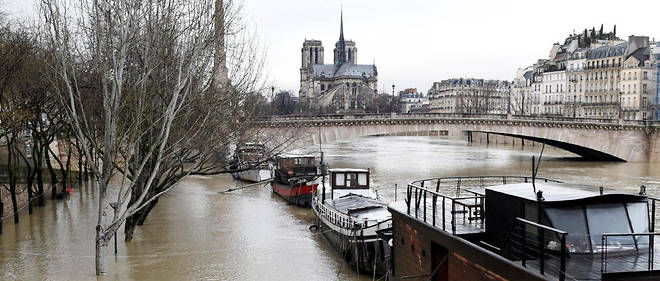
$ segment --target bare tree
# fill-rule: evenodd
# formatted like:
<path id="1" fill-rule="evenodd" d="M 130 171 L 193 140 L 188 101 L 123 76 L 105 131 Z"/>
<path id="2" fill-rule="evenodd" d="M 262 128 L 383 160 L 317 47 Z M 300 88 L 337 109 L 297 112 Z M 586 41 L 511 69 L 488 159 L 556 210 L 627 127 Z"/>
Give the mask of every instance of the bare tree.
<path id="1" fill-rule="evenodd" d="M 99 197 L 98 221 L 96 228 L 96 273 L 105 273 L 105 255 L 108 243 L 125 221 L 128 240 L 135 225 L 142 223 L 161 195 L 172 189 L 186 174 L 224 171 L 230 144 L 257 135 L 247 126 L 256 114 L 263 79 L 261 55 L 252 35 L 240 23 L 240 7 L 231 1 L 207 0 L 42 0 L 41 8 L 50 46 L 55 50 L 55 63 L 58 85 L 57 90 L 66 109 L 67 117 L 98 187 Z M 121 175 L 121 185 L 111 186 L 110 181 L 117 172 Z M 117 199 L 109 198 L 112 190 Z"/>

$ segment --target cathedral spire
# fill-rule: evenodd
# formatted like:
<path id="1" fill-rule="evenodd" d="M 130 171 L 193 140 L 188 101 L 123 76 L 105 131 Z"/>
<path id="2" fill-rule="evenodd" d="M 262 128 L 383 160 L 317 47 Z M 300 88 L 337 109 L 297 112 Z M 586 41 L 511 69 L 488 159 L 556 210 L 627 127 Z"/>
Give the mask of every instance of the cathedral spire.
<path id="1" fill-rule="evenodd" d="M 344 41 L 343 26 L 343 5 L 340 12 L 340 35 L 339 39 L 340 41 Z"/>
<path id="2" fill-rule="evenodd" d="M 343 6 L 342 6 L 340 14 L 340 35 L 339 40 L 336 45 L 337 54 L 337 58 L 336 62 L 338 68 L 339 67 L 345 63 L 346 63 L 346 46 L 344 38 L 343 27 Z"/>

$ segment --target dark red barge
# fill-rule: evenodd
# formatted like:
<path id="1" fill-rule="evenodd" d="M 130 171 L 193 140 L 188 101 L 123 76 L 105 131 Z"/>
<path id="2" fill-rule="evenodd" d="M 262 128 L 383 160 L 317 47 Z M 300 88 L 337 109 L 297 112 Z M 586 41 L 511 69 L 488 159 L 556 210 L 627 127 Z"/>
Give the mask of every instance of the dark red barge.
<path id="1" fill-rule="evenodd" d="M 285 199 L 292 204 L 304 207 L 310 207 L 313 193 L 317 191 L 318 186 L 321 182 L 322 178 L 319 172 L 319 164 L 315 156 L 310 155 L 284 154 L 276 157 L 276 164 L 274 174 L 274 179 L 271 184 L 274 193 Z"/>

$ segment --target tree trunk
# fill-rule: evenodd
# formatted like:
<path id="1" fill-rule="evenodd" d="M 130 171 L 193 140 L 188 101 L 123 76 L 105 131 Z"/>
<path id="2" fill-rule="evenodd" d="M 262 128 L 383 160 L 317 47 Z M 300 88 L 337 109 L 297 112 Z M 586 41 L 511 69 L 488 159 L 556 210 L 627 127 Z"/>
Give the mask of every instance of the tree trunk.
<path id="1" fill-rule="evenodd" d="M 17 203 L 16 192 L 15 167 L 12 161 L 14 157 L 13 152 L 13 137 L 10 139 L 9 134 L 6 135 L 8 154 L 8 172 L 10 188 L 10 192 L 13 210 L 14 212 L 14 222 L 19 223 L 18 207 Z"/>
<path id="2" fill-rule="evenodd" d="M 156 198 L 146 206 L 133 215 L 127 218 L 125 222 L 125 241 L 127 242 L 132 241 L 133 237 L 134 231 L 137 225 L 143 225 L 148 215 L 151 211 L 156 205 L 158 201 L 158 198 Z M 149 198 L 154 195 L 149 194 Z"/>
<path id="3" fill-rule="evenodd" d="M 107 250 L 107 242 L 102 235 L 101 230 L 101 226 L 97 224 L 96 237 L 96 244 L 95 259 L 96 275 L 102 275 L 106 273 L 105 261 L 105 257 Z"/>
<path id="4" fill-rule="evenodd" d="M 36 139 L 34 142 L 34 154 L 37 183 L 37 192 L 36 196 L 38 197 L 38 201 L 37 206 L 45 206 L 44 192 L 42 164 L 43 162 L 43 150 L 39 142 Z"/>
<path id="5" fill-rule="evenodd" d="M 29 214 L 32 214 L 33 212 L 32 204 L 33 194 L 32 190 L 35 173 L 33 169 L 29 168 L 27 179 L 27 184 L 28 200 L 27 202 L 28 206 Z"/>
<path id="6" fill-rule="evenodd" d="M 71 170 L 71 163 L 70 158 L 71 160 L 72 149 L 70 143 L 67 143 L 68 150 L 67 151 L 67 160 L 65 166 L 65 170 L 62 174 L 62 193 L 66 193 L 67 180 L 70 172 Z"/>
<path id="7" fill-rule="evenodd" d="M 51 179 L 51 200 L 52 200 L 56 199 L 57 187 L 56 189 L 57 181 L 57 176 L 52 166 L 52 164 L 50 158 L 50 149 L 47 144 L 44 150 L 45 154 L 45 158 L 46 164 L 48 168 Z"/>
<path id="8" fill-rule="evenodd" d="M 78 182 L 79 186 L 82 186 L 83 168 L 83 159 L 82 150 L 80 147 L 80 145 L 77 138 L 76 139 L 76 147 L 78 155 Z"/>

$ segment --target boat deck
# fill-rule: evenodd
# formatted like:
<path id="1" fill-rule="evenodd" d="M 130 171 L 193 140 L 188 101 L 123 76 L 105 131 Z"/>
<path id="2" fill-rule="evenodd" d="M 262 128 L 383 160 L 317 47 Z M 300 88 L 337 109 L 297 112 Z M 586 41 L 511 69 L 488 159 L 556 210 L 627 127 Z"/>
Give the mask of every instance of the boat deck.
<path id="1" fill-rule="evenodd" d="M 423 199 L 420 203 L 420 207 L 415 214 L 415 208 L 411 207 L 410 212 L 410 216 L 433 226 L 438 229 L 457 235 L 462 235 L 480 233 L 484 232 L 485 228 L 485 220 L 478 215 L 479 202 L 475 203 L 473 199 L 466 199 L 460 202 L 457 201 L 454 205 L 454 215 L 452 215 L 452 204 L 447 200 L 443 207 L 442 200 L 438 200 L 434 211 L 432 199 L 427 199 L 425 209 Z M 389 206 L 407 214 L 407 207 L 405 202 L 398 201 Z M 454 221 L 454 229 L 452 232 L 452 218 Z M 435 222 L 432 216 L 435 211 Z"/>
<path id="2" fill-rule="evenodd" d="M 638 251 L 640 252 L 630 253 L 624 256 L 608 256 L 604 271 L 607 273 L 632 272 L 641 272 L 651 270 L 660 270 L 660 253 L 653 253 L 651 260 L 648 251 Z M 572 254 L 567 258 L 566 269 L 566 276 L 565 280 L 601 280 L 602 256 L 599 254 Z M 558 256 L 546 255 L 546 259 L 544 262 L 544 267 L 545 275 L 556 277 L 549 279 L 559 280 L 560 261 Z M 540 268 L 539 258 L 532 260 L 527 260 L 525 266 L 539 272 Z M 657 242 L 655 248 L 660 246 Z M 519 260 L 518 264 L 522 264 Z"/>

